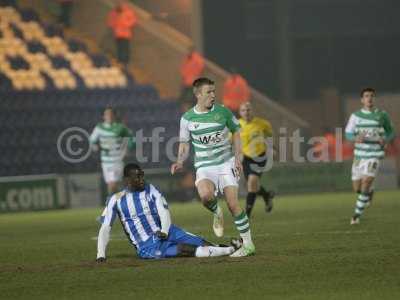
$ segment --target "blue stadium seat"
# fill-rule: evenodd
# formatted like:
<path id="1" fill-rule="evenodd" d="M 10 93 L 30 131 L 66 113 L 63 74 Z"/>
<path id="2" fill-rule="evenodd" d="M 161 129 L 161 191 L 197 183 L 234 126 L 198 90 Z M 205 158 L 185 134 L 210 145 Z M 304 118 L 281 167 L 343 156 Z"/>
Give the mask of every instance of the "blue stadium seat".
<path id="1" fill-rule="evenodd" d="M 23 40 L 24 38 L 24 37 L 23 33 L 16 24 L 12 23 L 10 24 L 10 28 L 11 28 L 13 32 L 15 37 L 20 39 Z"/>
<path id="2" fill-rule="evenodd" d="M 87 52 L 87 48 L 86 45 L 78 40 L 74 39 L 69 39 L 68 42 L 68 46 L 70 51 L 73 52 L 79 52 L 77 51 Z"/>
<path id="3" fill-rule="evenodd" d="M 27 41 L 27 47 L 29 52 L 34 53 L 46 53 L 47 51 L 45 46 L 40 42 L 36 40 L 32 40 L 34 41 Z"/>
<path id="4" fill-rule="evenodd" d="M 24 22 L 35 21 L 39 22 L 40 20 L 40 19 L 37 13 L 33 10 L 29 8 L 24 8 L 19 10 L 21 17 Z"/>
<path id="5" fill-rule="evenodd" d="M 55 56 L 49 56 L 50 59 L 54 68 L 57 69 L 65 68 L 68 69 L 70 68 L 70 63 L 63 57 L 59 55 Z"/>
<path id="6" fill-rule="evenodd" d="M 14 57 L 8 56 L 7 57 L 7 58 L 10 63 L 11 67 L 15 70 L 19 70 L 24 69 L 26 70 L 30 68 L 30 66 L 29 64 L 22 56 L 18 55 Z"/>
<path id="7" fill-rule="evenodd" d="M 150 136 L 154 127 L 163 127 L 166 131 L 161 135 L 166 139 L 178 135 L 180 113 L 178 103 L 171 101 L 162 101 L 157 90 L 151 85 L 145 85 L 135 84 L 133 78 L 127 73 L 129 83 L 127 88 L 118 88 L 90 89 L 86 88 L 82 78 L 72 70 L 69 61 L 62 56 L 49 56 L 43 44 L 38 41 L 25 41 L 28 51 L 32 53 L 45 53 L 50 59 L 55 68 L 66 68 L 70 70 L 77 81 L 77 88 L 72 90 L 62 90 L 56 89 L 51 78 L 46 73 L 40 72 L 46 82 L 46 89 L 42 91 L 17 91 L 12 89 L 12 83 L 4 74 L 0 73 L 0 138 L 0 176 L 13 175 L 52 173 L 91 172 L 99 170 L 99 158 L 95 154 L 81 164 L 71 164 L 64 162 L 57 152 L 56 143 L 57 138 L 62 131 L 71 126 L 78 126 L 85 129 L 90 133 L 96 124 L 102 120 L 103 111 L 106 106 L 113 106 L 123 121 L 135 132 L 142 129 L 146 136 Z M 22 56 L 8 57 L 13 70 L 25 69 L 30 65 Z M 104 55 L 90 55 L 95 67 L 107 67 L 111 65 L 109 61 Z M 83 51 L 87 53 L 86 45 L 77 40 L 72 39 L 67 41 L 71 52 Z M 162 167 L 170 165 L 162 150 L 160 156 L 160 162 L 143 164 L 143 167 Z M 45 25 L 45 31 L 48 36 L 62 36 L 62 30 L 55 26 Z M 22 19 L 27 20 L 38 20 L 34 13 L 27 11 L 21 11 Z M 152 153 L 151 143 L 146 143 L 144 149 L 146 153 Z M 22 34 L 16 25 L 14 31 L 18 35 Z"/>
<path id="8" fill-rule="evenodd" d="M 50 37 L 54 37 L 58 36 L 59 37 L 63 37 L 63 29 L 59 26 L 52 24 L 45 24 L 43 25 L 46 36 Z"/>
<path id="9" fill-rule="evenodd" d="M 11 90 L 12 86 L 12 84 L 11 80 L 2 73 L 0 73 L 0 91 L 3 92 Z M 1 101 L 5 101 L 3 98 Z"/>
<path id="10" fill-rule="evenodd" d="M 16 7 L 17 5 L 16 0 L 0 0 L 0 6 L 5 7 L 5 6 L 9 6 Z"/>
<path id="11" fill-rule="evenodd" d="M 56 90 L 56 88 L 53 81 L 48 74 L 44 72 L 40 72 L 41 76 L 45 79 L 46 85 L 46 89 L 49 90 Z"/>
<path id="12" fill-rule="evenodd" d="M 96 68 L 105 67 L 111 67 L 111 64 L 107 57 L 101 54 L 94 54 L 90 55 L 91 58 L 93 63 Z"/>

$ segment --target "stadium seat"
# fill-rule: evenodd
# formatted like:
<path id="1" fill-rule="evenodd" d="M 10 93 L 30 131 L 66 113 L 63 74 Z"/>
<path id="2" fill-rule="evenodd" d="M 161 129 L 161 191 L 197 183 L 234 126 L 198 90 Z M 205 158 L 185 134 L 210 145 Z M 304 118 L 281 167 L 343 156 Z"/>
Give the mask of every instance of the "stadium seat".
<path id="1" fill-rule="evenodd" d="M 33 21 L 37 21 L 38 22 L 40 20 L 38 15 L 34 10 L 27 8 L 20 10 L 21 19 L 25 22 Z"/>
<path id="2" fill-rule="evenodd" d="M 17 25 L 13 23 L 10 23 L 10 27 L 15 37 L 20 39 L 24 39 L 24 37 L 23 32 L 19 29 Z"/>
<path id="3" fill-rule="evenodd" d="M 69 40 L 68 41 L 68 45 L 70 52 L 79 52 L 79 51 L 83 52 L 87 52 L 87 48 L 85 44 L 75 39 L 71 39 Z"/>
<path id="4" fill-rule="evenodd" d="M 40 90 L 47 88 L 51 90 L 58 89 L 72 89 L 77 88 L 102 89 L 118 87 L 122 88 L 133 84 L 132 78 L 121 70 L 111 66 L 110 61 L 103 54 L 88 54 L 86 44 L 74 39 L 64 40 L 62 28 L 53 24 L 42 24 L 36 12 L 30 9 L 17 10 L 9 5 L 0 9 L 0 72 L 12 81 L 12 85 L 2 84 L 1 89 L 12 87 L 19 90 L 36 88 Z M 2 63 L 5 55 L 12 57 L 20 56 L 29 63 L 31 68 L 39 70 L 41 74 L 46 73 L 46 77 L 33 78 L 31 83 L 26 80 L 27 74 L 16 74 L 10 71 L 7 64 Z M 18 59 L 12 63 L 11 69 L 27 69 L 26 65 Z M 52 69 L 69 69 L 69 75 L 65 72 L 57 72 Z"/>
<path id="5" fill-rule="evenodd" d="M 0 6 L 0 119 L 2 123 L 0 130 L 0 176 L 29 174 L 87 172 L 98 171 L 98 157 L 94 155 L 81 164 L 68 164 L 57 154 L 56 141 L 59 135 L 66 129 L 73 126 L 84 128 L 90 133 L 96 124 L 101 121 L 104 108 L 110 105 L 114 107 L 120 116 L 134 132 L 142 129 L 146 136 L 150 136 L 154 127 L 162 126 L 166 129 L 163 135 L 166 141 L 178 132 L 180 112 L 178 104 L 161 101 L 157 90 L 151 85 L 135 84 L 132 76 L 111 64 L 107 57 L 102 54 L 89 53 L 85 44 L 75 39 L 65 40 L 61 28 L 49 24 L 43 26 L 37 14 L 31 10 L 19 10 L 10 6 Z M 167 166 L 169 162 L 165 157 L 161 156 L 157 167 Z M 144 144 L 146 151 L 151 152 L 151 143 Z M 149 168 L 156 166 L 151 161 L 143 166 Z"/>
<path id="6" fill-rule="evenodd" d="M 34 54 L 37 53 L 43 53 L 45 54 L 47 52 L 45 46 L 37 40 L 32 40 L 27 42 L 27 47 L 29 52 Z"/>
<path id="7" fill-rule="evenodd" d="M 44 31 L 47 37 L 62 37 L 63 35 L 62 27 L 61 29 L 59 26 L 51 24 L 45 24 L 43 25 Z"/>

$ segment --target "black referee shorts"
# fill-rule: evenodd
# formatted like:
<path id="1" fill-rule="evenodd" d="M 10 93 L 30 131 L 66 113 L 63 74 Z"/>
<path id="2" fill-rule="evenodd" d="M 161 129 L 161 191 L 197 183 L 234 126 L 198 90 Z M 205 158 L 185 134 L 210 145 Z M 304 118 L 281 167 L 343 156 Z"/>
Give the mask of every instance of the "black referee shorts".
<path id="1" fill-rule="evenodd" d="M 246 180 L 247 180 L 249 175 L 251 174 L 255 175 L 259 177 L 261 176 L 267 161 L 267 157 L 265 153 L 263 153 L 258 156 L 254 158 L 248 157 L 249 156 L 244 156 L 242 164 L 243 164 L 243 172 Z"/>

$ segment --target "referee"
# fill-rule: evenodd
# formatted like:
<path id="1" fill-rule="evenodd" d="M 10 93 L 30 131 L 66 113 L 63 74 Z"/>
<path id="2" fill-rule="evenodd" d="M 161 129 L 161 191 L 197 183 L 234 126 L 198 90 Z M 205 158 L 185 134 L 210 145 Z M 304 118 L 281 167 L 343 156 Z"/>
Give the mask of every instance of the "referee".
<path id="1" fill-rule="evenodd" d="M 264 187 L 260 185 L 260 178 L 267 161 L 267 145 L 265 139 L 272 136 L 273 132 L 271 124 L 265 119 L 254 117 L 251 103 L 247 102 L 241 105 L 239 111 L 240 117 L 241 133 L 240 133 L 242 145 L 243 159 L 243 171 L 247 184 L 246 212 L 249 217 L 256 199 L 256 196 L 259 195 L 263 197 L 266 206 L 265 208 L 266 212 L 271 212 L 273 207 L 273 199 L 276 194 L 272 191 L 266 191 Z"/>

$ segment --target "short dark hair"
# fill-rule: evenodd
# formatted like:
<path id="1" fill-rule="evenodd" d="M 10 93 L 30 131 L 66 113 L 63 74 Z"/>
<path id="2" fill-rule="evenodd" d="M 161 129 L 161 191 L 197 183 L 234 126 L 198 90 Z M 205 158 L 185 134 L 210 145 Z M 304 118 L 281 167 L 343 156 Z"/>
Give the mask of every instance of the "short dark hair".
<path id="1" fill-rule="evenodd" d="M 369 92 L 373 93 L 375 96 L 376 92 L 375 89 L 370 87 L 366 87 L 368 88 L 363 88 L 360 93 L 360 97 L 363 97 L 364 95 L 364 93 Z"/>
<path id="2" fill-rule="evenodd" d="M 212 85 L 216 84 L 210 79 L 205 77 L 201 77 L 194 80 L 193 85 L 192 83 L 193 88 L 199 88 L 204 85 Z"/>
<path id="3" fill-rule="evenodd" d="M 131 171 L 136 170 L 142 170 L 140 166 L 138 164 L 134 163 L 129 163 L 125 165 L 123 172 L 123 176 L 125 177 L 129 177 L 131 172 Z"/>

